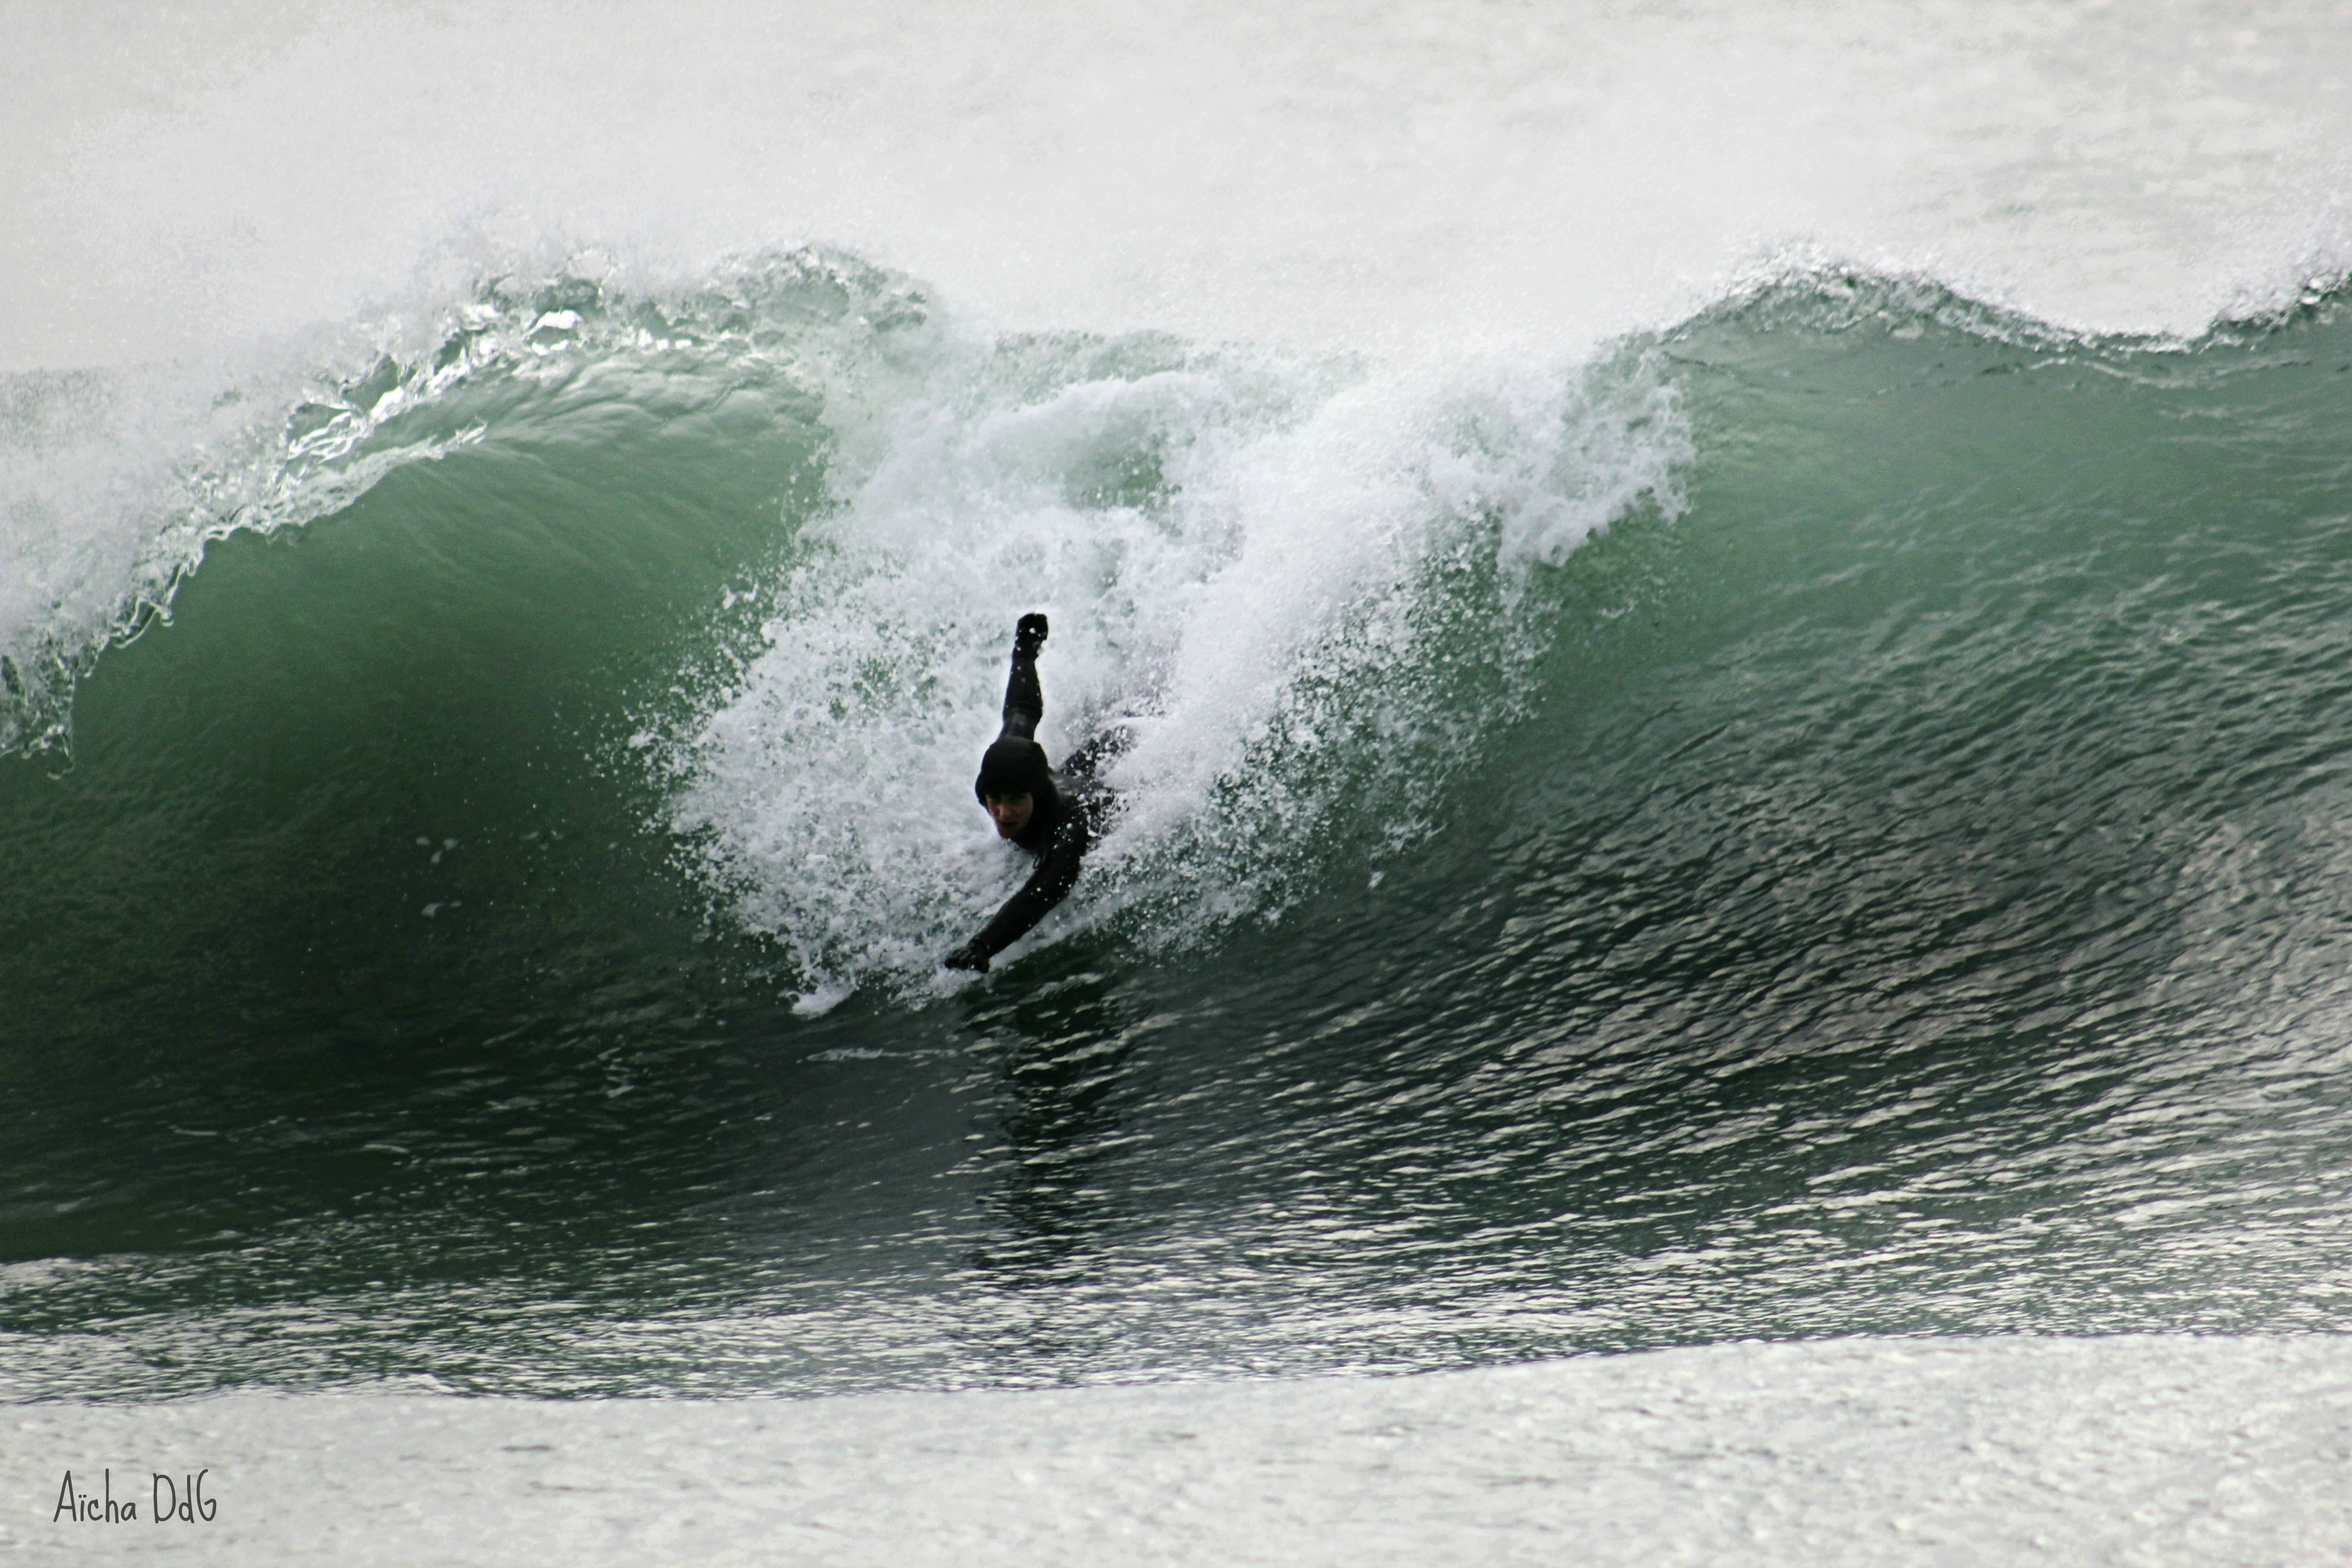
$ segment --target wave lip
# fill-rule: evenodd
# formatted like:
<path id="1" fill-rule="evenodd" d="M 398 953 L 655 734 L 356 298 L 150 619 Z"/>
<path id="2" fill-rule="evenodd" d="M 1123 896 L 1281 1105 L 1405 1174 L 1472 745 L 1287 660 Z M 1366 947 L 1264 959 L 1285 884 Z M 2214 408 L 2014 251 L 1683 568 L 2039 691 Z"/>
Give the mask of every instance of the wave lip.
<path id="1" fill-rule="evenodd" d="M 929 319 L 926 297 L 913 284 L 834 252 L 812 250 L 730 263 L 687 289 L 638 294 L 566 268 L 549 275 L 495 273 L 464 294 L 418 313 L 356 322 L 326 352 L 308 345 L 247 364 L 226 383 L 173 366 L 0 377 L 0 752 L 70 745 L 72 689 L 107 648 L 168 617 L 174 593 L 211 543 L 232 534 L 296 527 L 346 508 L 391 471 L 492 436 L 519 437 L 563 414 L 562 385 L 604 370 L 685 359 L 707 375 L 822 381 L 894 335 L 920 331 Z"/>
<path id="2" fill-rule="evenodd" d="M 72 689 L 108 647 L 169 616 L 177 584 L 220 537 L 298 525 L 344 508 L 389 471 L 492 433 L 519 415 L 516 390 L 614 364 L 684 354 L 709 374 L 781 375 L 829 406 L 852 469 L 884 426 L 877 411 L 917 395 L 921 376 L 943 374 L 942 330 L 971 345 L 978 337 L 945 323 L 932 289 L 837 248 L 810 247 L 740 257 L 680 283 L 630 283 L 605 254 L 584 251 L 549 270 L 507 262 L 462 292 L 346 324 L 322 347 L 314 340 L 247 352 L 240 363 L 0 375 L 0 753 L 70 745 Z M 1459 373 L 1465 392 L 1484 374 L 1496 404 L 1527 397 L 1502 367 L 1593 364 L 1721 322 L 1749 331 L 1843 331 L 1864 321 L 2111 356 L 2246 345 L 2337 310 L 2346 274 L 2326 249 L 2248 289 L 2200 334 L 2093 332 L 2000 305 L 1923 272 L 1860 266 L 1818 247 L 1795 247 L 1729 274 L 1709 299 L 1662 331 L 1629 336 L 1583 360 L 1437 356 L 1392 363 L 1204 342 L 1180 352 L 1219 363 L 1224 397 L 1336 397 L 1341 384 L 1385 374 L 1402 398 Z M 1581 453 L 1589 480 L 1552 475 L 1549 501 L 1527 500 L 1507 549 L 1551 562 L 1656 479 L 1630 451 Z M 1011 334 L 1001 339 L 1002 362 L 1052 379 L 1057 346 L 1087 342 L 1113 356 L 1180 339 L 1144 334 Z M 1588 481 L 1632 487 L 1615 497 L 1579 489 Z M 1580 426 L 1580 440 L 1601 440 L 1606 421 Z"/>

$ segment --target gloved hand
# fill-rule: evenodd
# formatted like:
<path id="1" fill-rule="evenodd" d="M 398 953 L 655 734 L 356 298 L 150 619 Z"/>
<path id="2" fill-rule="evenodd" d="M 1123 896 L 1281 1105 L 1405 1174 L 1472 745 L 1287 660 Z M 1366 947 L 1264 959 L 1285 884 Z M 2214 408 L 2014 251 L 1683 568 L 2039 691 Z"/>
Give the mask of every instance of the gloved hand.
<path id="1" fill-rule="evenodd" d="M 943 961 L 944 968 L 986 973 L 990 966 L 990 958 L 984 954 L 977 952 L 968 943 L 951 952 Z"/>
<path id="2" fill-rule="evenodd" d="M 1045 643 L 1048 634 L 1047 617 L 1044 614 L 1032 612 L 1020 616 L 1016 626 L 1014 650 L 1016 654 L 1034 655 Z"/>

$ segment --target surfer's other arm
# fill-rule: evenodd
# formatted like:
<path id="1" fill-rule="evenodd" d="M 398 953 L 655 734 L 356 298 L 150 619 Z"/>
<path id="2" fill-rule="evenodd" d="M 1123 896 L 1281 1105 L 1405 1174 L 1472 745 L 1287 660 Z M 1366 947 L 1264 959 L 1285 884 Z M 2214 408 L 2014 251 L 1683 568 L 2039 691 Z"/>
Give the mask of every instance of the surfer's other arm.
<path id="1" fill-rule="evenodd" d="M 1044 614 L 1033 612 L 1021 616 L 1017 624 L 1010 673 L 1003 705 L 1000 740 L 1010 738 L 1033 741 L 1043 713 L 1042 690 L 1035 666 L 1036 656 L 1047 639 L 1048 621 Z"/>

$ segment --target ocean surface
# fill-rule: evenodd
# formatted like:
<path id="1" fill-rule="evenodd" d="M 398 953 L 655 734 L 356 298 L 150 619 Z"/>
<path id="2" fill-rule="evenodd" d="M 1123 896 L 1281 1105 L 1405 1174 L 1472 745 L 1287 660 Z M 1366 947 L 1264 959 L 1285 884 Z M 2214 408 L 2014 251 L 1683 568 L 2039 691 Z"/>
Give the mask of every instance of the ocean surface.
<path id="1" fill-rule="evenodd" d="M 643 18 L 517 52 L 544 16 L 420 20 L 367 7 L 234 14 L 103 69 L 66 25 L 15 21 L 29 59 L 113 94 L 31 96 L 0 187 L 47 222 L 0 258 L 0 1399 L 81 1420 L 202 1396 L 258 1468 L 292 1421 L 365 1449 L 352 1394 L 413 1425 L 554 1402 L 671 1401 L 691 1455 L 740 1440 L 726 1408 L 1026 1433 L 1009 1390 L 1209 1384 L 1243 1463 L 1403 1373 L 1442 1405 L 1612 1399 L 1574 1357 L 1661 1379 L 1714 1452 L 1805 1424 L 1723 1405 L 1744 1377 L 1904 1379 L 1916 1358 L 2099 1405 L 2158 1364 L 2185 1389 L 2334 1379 L 2256 1468 L 2277 1480 L 2352 1429 L 2352 16 L 2047 5 L 1977 12 L 1743 11 L 1105 12 L 1085 37 L 898 9 L 858 23 L 697 11 L 651 59 Z M 1016 615 L 1048 612 L 1043 740 L 1053 756 L 1116 728 L 1118 814 L 1071 900 L 982 978 L 938 967 L 1025 874 L 971 800 Z M 325 100 L 449 67 L 351 146 L 289 134 Z M 1171 1390 L 1083 1408 L 1133 1441 Z M 622 106 L 592 124 L 563 83 L 593 66 Z M 1668 1499 L 1620 1533 L 1640 1561 L 1678 1515 Z M 1330 1480 L 1389 1460 L 1342 1447 L 1300 1461 Z M 2352 1540 L 2312 1502 L 2278 1542 Z"/>

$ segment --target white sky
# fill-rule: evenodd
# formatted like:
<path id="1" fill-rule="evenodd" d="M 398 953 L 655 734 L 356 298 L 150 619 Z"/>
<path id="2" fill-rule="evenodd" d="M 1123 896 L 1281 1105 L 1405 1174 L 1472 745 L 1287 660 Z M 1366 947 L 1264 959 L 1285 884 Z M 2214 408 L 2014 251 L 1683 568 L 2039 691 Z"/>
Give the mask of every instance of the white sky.
<path id="1" fill-rule="evenodd" d="M 1565 349 L 1701 304 L 1734 269 L 1792 247 L 1912 268 L 2074 325 L 2182 331 L 2342 258 L 2352 218 L 2352 6 L 1994 4 L 1386 5 L 131 5 L 56 8 L 0 2 L 0 370 L 190 357 L 462 287 L 492 258 L 593 247 L 638 270 L 691 273 L 724 253 L 823 238 L 928 279 L 965 315 L 1007 325 L 1128 327 L 1412 352 L 1518 343 Z"/>

